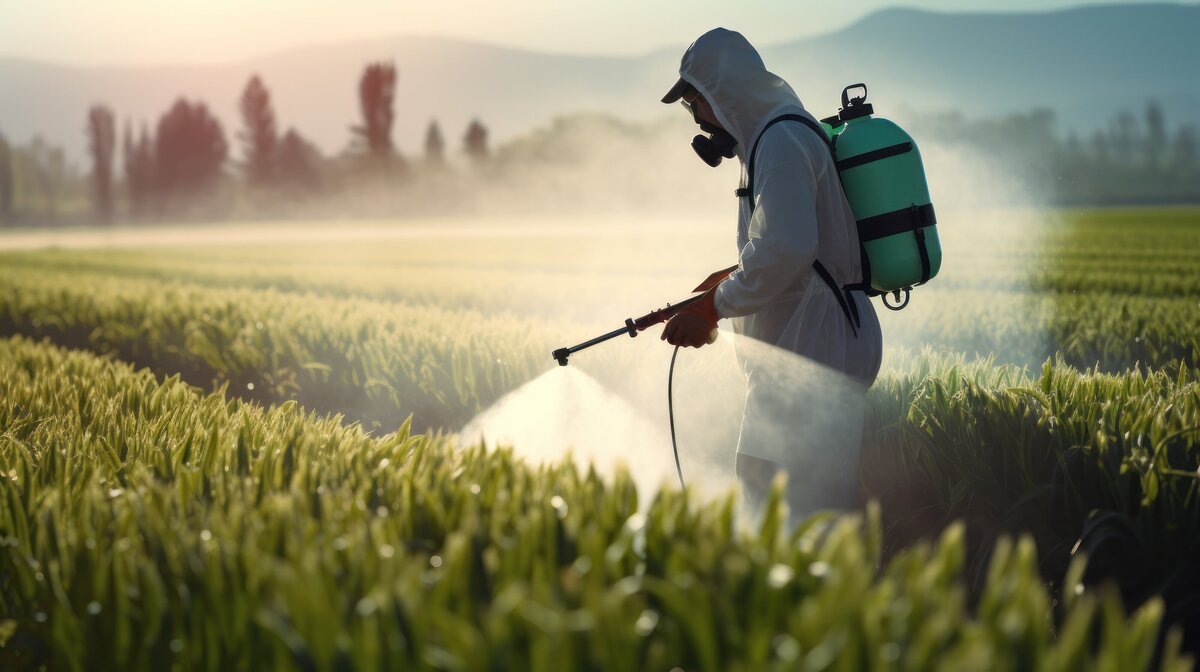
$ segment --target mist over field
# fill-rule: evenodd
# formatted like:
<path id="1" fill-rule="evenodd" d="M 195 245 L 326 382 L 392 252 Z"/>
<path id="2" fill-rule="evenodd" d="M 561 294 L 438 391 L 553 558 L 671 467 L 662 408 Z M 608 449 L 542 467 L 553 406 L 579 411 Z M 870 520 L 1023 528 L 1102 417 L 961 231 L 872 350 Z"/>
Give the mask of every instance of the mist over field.
<path id="1" fill-rule="evenodd" d="M 639 56 L 594 58 L 560 55 L 429 37 L 400 37 L 304 47 L 218 65 L 82 68 L 0 57 L 0 86 L 10 101 L 0 119 L 0 223 L 9 226 L 68 226 L 107 222 L 219 221 L 562 214 L 733 213 L 734 168 L 707 172 L 686 149 L 694 129 L 683 111 L 657 102 L 675 77 L 681 45 Z M 1179 204 L 1200 200 L 1199 92 L 1191 85 L 1189 36 L 1200 28 L 1200 7 L 1182 4 L 1085 7 L 1036 13 L 946 13 L 894 9 L 876 12 L 843 29 L 793 42 L 760 45 L 767 66 L 788 79 L 815 117 L 836 113 L 842 86 L 866 81 L 878 115 L 899 122 L 919 140 L 941 207 Z"/>

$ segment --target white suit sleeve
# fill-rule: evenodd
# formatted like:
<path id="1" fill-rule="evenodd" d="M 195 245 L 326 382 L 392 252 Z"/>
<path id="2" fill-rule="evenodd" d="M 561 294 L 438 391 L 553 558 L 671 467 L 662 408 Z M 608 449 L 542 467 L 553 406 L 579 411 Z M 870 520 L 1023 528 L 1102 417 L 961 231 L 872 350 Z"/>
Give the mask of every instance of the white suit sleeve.
<path id="1" fill-rule="evenodd" d="M 818 235 L 816 200 L 818 172 L 810 150 L 785 128 L 775 127 L 763 138 L 756 161 L 752 196 L 756 205 L 748 227 L 748 243 L 740 250 L 739 268 L 717 287 L 714 304 L 720 317 L 738 317 L 753 314 L 769 304 L 811 267 L 817 255 Z M 799 129 L 805 133 L 812 133 L 807 129 Z"/>

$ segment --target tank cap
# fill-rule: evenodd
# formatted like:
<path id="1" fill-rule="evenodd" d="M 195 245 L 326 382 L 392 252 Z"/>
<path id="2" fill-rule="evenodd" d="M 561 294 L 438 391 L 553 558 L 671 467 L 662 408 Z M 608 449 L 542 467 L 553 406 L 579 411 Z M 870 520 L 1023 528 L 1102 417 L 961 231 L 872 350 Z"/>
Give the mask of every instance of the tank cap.
<path id="1" fill-rule="evenodd" d="M 863 83 L 858 83 L 844 87 L 841 97 L 842 106 L 838 116 L 841 121 L 845 122 L 857 118 L 873 114 L 873 106 L 865 101 L 868 94 L 866 85 Z M 850 97 L 850 91 L 856 89 L 862 89 L 861 96 Z"/>

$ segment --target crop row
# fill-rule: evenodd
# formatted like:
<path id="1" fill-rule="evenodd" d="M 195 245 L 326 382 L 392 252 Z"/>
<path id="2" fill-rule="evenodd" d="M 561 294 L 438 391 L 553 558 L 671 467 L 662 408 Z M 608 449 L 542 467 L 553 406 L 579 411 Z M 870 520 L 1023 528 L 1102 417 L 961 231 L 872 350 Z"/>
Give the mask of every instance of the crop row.
<path id="1" fill-rule="evenodd" d="M 886 521 L 885 536 L 897 549 L 955 520 L 967 520 L 975 578 L 983 577 L 981 562 L 998 536 L 1021 531 L 1038 541 L 1043 576 L 1052 583 L 1065 573 L 1071 555 L 1082 552 L 1091 556 L 1094 575 L 1116 581 L 1133 604 L 1157 594 L 1167 595 L 1170 622 L 1187 623 L 1194 639 L 1200 632 L 1200 581 L 1192 569 L 1200 563 L 1200 380 L 1185 367 L 1176 370 L 1111 374 L 1047 365 L 1031 379 L 1010 367 L 995 367 L 984 361 L 934 357 L 927 352 L 891 364 L 897 373 L 883 377 L 869 393 L 869 415 L 860 472 L 864 496 L 882 502 Z"/>
<path id="2" fill-rule="evenodd" d="M 498 397 L 550 367 L 549 351 L 616 326 L 591 320 L 569 325 L 561 320 L 529 318 L 502 311 L 478 311 L 277 291 L 213 288 L 184 282 L 152 281 L 89 273 L 60 273 L 51 268 L 0 268 L 0 334 L 19 334 L 114 355 L 165 375 L 180 373 L 192 383 L 207 386 L 227 382 L 238 395 L 268 403 L 294 398 L 313 410 L 344 413 L 348 418 L 390 430 L 412 413 L 419 428 L 458 428 Z M 1098 364 L 1103 370 L 1200 364 L 1200 305 L 1191 300 L 1129 296 L 1030 294 L 943 291 L 936 295 L 918 292 L 904 313 L 883 315 L 887 346 L 932 346 L 942 351 L 994 357 L 999 361 L 1037 367 L 1057 352 L 1061 361 L 1084 369 Z"/>
<path id="3" fill-rule="evenodd" d="M 126 365 L 14 338 L 0 343 L 0 556 L 1 666 L 67 669 L 670 669 L 724 670 L 893 668 L 1146 669 L 1153 655 L 1163 603 L 1152 599 L 1126 619 L 1116 594 L 1086 587 L 1083 563 L 1072 563 L 1056 603 L 1041 584 L 1033 541 L 996 543 L 976 604 L 966 601 L 968 526 L 951 525 L 935 544 L 917 544 L 883 561 L 881 521 L 872 508 L 864 518 L 814 519 L 787 535 L 780 525 L 777 498 L 758 529 L 740 526 L 728 499 L 704 505 L 670 490 L 641 505 L 627 476 L 609 483 L 569 466 L 527 467 L 506 452 L 454 451 L 438 440 L 399 432 L 378 438 L 287 404 L 269 410 L 197 391 L 174 378 L 161 382 Z M 1164 669 L 1186 670 L 1173 635 L 1162 650 Z"/>
<path id="4" fill-rule="evenodd" d="M 982 357 L 993 357 L 1001 362 L 1036 368 L 1052 357 L 1079 368 L 1099 367 L 1103 371 L 1118 372 L 1134 368 L 1170 367 L 1180 363 L 1200 367 L 1200 301 L 1195 296 L 1174 298 L 1096 293 L 1021 293 L 947 290 L 938 293 L 914 291 L 909 307 L 899 314 L 880 309 L 885 345 L 892 347 L 933 346 L 940 350 Z"/>
<path id="5" fill-rule="evenodd" d="M 180 373 L 190 382 L 208 387 L 227 383 L 237 395 L 267 403 L 292 399 L 321 412 L 339 412 L 372 428 L 395 429 L 411 413 L 420 427 L 459 427 L 502 394 L 533 377 L 553 346 L 527 323 L 509 317 L 358 300 L 340 300 L 276 292 L 202 288 L 193 285 L 124 280 L 105 276 L 65 277 L 0 269 L 0 333 L 47 337 L 65 346 L 89 349 L 151 368 L 162 376 Z"/>

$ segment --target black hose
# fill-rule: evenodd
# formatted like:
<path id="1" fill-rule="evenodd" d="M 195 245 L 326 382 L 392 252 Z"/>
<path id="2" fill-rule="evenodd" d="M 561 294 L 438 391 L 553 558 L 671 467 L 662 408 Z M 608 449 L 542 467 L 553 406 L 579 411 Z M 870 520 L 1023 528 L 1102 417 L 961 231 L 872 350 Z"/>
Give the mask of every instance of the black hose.
<path id="1" fill-rule="evenodd" d="M 669 420 L 673 452 L 681 489 L 685 487 L 681 466 L 677 444 L 673 410 L 673 377 L 676 357 L 681 346 L 676 346 L 673 353 L 670 364 L 668 380 L 668 402 Z"/>

